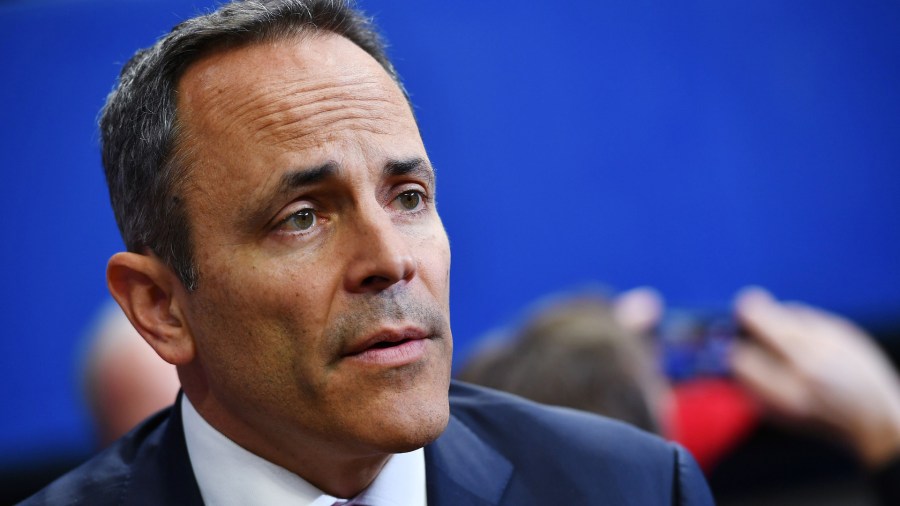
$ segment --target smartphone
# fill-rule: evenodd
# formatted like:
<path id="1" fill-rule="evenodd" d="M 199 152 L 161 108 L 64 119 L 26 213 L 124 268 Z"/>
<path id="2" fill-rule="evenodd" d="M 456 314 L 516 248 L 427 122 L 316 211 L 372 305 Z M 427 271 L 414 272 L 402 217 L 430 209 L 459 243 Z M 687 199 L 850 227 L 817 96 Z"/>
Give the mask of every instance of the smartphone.
<path id="1" fill-rule="evenodd" d="M 699 377 L 726 377 L 730 375 L 728 356 L 731 346 L 739 334 L 739 328 L 732 315 L 721 311 L 677 310 L 668 310 L 657 327 L 657 336 L 660 349 L 659 355 L 663 372 L 673 381 L 683 381 Z"/>

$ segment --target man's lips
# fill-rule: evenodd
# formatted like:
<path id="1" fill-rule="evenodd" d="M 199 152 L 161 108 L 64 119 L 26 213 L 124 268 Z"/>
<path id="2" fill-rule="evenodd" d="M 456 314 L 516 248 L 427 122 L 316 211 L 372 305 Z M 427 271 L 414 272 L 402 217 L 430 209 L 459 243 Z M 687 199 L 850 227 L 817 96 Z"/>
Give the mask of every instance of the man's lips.
<path id="1" fill-rule="evenodd" d="M 383 329 L 362 340 L 350 346 L 343 355 L 346 358 L 375 365 L 390 366 L 402 365 L 416 361 L 423 357 L 426 350 L 427 340 L 430 336 L 425 330 L 417 327 L 404 327 L 400 328 Z"/>

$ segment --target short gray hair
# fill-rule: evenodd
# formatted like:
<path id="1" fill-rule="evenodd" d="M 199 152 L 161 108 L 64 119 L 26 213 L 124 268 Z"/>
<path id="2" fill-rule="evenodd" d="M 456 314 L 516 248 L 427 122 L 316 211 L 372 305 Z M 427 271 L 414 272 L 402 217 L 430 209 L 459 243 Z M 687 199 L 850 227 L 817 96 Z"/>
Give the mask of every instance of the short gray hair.
<path id="1" fill-rule="evenodd" d="M 181 192 L 188 170 L 185 160 L 186 147 L 180 145 L 180 131 L 176 103 L 176 91 L 180 78 L 189 66 L 213 50 L 293 37 L 306 33 L 331 32 L 349 39 L 379 62 L 407 96 L 405 89 L 385 52 L 385 46 L 371 19 L 355 8 L 351 0 L 245 0 L 225 4 L 213 12 L 182 22 L 150 47 L 138 51 L 123 68 L 117 83 L 101 113 L 100 126 L 103 162 L 112 205 L 119 229 L 128 251 L 145 253 L 151 250 L 174 271 L 188 291 L 198 287 L 199 273 L 193 258 L 189 221 Z"/>

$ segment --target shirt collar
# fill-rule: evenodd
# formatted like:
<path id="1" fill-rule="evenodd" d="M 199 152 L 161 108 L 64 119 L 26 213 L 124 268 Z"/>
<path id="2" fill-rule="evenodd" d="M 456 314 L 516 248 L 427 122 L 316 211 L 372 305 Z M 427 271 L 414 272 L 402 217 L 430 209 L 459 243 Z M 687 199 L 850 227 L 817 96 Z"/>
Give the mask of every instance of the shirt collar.
<path id="1" fill-rule="evenodd" d="M 210 425 L 196 410 L 184 394 L 181 401 L 185 439 L 191 463 L 204 503 L 210 506 L 268 505 L 331 506 L 340 499 L 323 492 L 297 475 L 242 448 Z M 425 463 L 423 450 L 419 449 L 412 452 L 393 455 L 370 486 L 354 500 L 368 506 L 426 506 Z"/>

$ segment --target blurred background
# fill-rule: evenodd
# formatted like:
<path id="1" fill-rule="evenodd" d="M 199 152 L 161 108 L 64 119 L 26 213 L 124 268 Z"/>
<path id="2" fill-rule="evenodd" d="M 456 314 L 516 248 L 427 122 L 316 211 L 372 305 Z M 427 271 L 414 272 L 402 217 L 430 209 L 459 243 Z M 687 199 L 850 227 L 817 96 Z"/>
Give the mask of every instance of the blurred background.
<path id="1" fill-rule="evenodd" d="M 576 1 L 555 3 L 533 0 L 426 2 L 411 0 L 360 0 L 385 32 L 393 59 L 410 92 L 439 182 L 438 204 L 454 249 L 451 299 L 457 364 L 464 361 L 482 335 L 519 317 L 524 307 L 547 293 L 600 283 L 617 290 L 651 284 L 676 308 L 726 311 L 736 290 L 747 284 L 765 285 L 781 298 L 802 300 L 855 319 L 892 351 L 900 347 L 900 34 L 900 3 L 893 0 L 838 2 L 760 0 L 753 2 Z M 99 155 L 96 117 L 124 61 L 180 21 L 216 3 L 197 0 L 8 0 L 0 3 L 0 53 L 3 57 L 0 134 L 0 250 L 3 278 L 0 342 L 0 489 L 36 484 L 86 458 L 95 446 L 77 380 L 85 334 L 107 295 L 104 278 L 107 257 L 123 248 L 109 206 Z M 712 479 L 727 498 L 749 488 L 777 487 L 779 475 L 798 471 L 836 473 L 843 469 L 838 456 L 833 467 L 805 442 L 765 432 L 754 445 L 797 461 L 796 469 L 746 458 Z"/>

